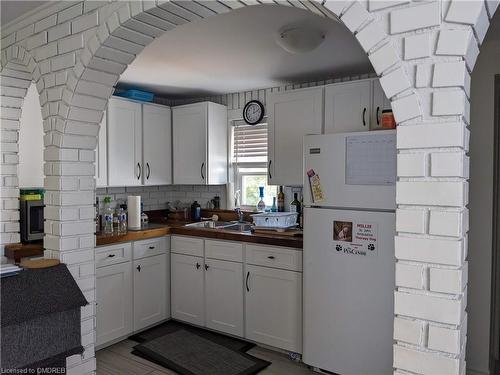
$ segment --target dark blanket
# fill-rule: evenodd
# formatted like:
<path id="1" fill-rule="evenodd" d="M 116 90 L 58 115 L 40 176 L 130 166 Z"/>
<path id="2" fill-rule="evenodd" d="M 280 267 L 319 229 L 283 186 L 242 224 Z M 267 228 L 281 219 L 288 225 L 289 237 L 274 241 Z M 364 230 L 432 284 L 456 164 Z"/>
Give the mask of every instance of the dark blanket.
<path id="1" fill-rule="evenodd" d="M 61 312 L 87 305 L 86 300 L 65 264 L 60 264 L 53 267 L 41 269 L 33 269 L 22 271 L 18 275 L 2 279 L 0 284 L 1 316 L 1 327 L 24 322 L 39 317 L 43 315 Z"/>
<path id="2" fill-rule="evenodd" d="M 42 368 L 65 366 L 65 358 L 70 355 L 82 353 L 80 308 L 88 303 L 72 276 L 64 264 L 45 269 L 26 270 L 15 276 L 3 279 L 0 284 L 1 294 L 1 369 Z"/>

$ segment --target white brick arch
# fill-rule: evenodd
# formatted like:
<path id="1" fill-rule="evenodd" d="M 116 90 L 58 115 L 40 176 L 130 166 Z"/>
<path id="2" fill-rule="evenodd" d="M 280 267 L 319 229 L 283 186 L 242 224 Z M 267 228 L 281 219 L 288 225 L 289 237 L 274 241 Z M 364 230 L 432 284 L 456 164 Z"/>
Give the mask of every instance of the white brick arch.
<path id="1" fill-rule="evenodd" d="M 23 102 L 29 86 L 40 79 L 40 70 L 32 55 L 21 46 L 10 46 L 3 50 L 1 55 L 0 76 L 1 108 L 1 136 L 0 159 L 0 187 L 1 191 L 0 218 L 0 244 L 19 242 L 19 206 L 18 199 L 19 195 L 17 170 L 19 161 L 18 146 L 20 123 Z"/>
<path id="2" fill-rule="evenodd" d="M 467 270 L 468 194 L 468 157 L 470 76 L 491 18 L 498 7 L 499 0 L 377 1 L 342 1 L 330 0 L 323 3 L 303 1 L 274 2 L 307 9 L 319 15 L 339 18 L 353 33 L 372 63 L 386 94 L 391 100 L 398 125 L 398 152 L 397 215 L 395 247 L 397 261 L 396 270 L 394 353 L 395 374 L 464 374 L 465 368 Z M 2 69 L 8 56 L 22 48 L 37 57 L 39 67 L 38 91 L 47 101 L 43 106 L 45 138 L 46 233 L 44 244 L 47 257 L 58 257 L 68 264 L 78 283 L 90 301 L 95 299 L 94 252 L 94 153 L 100 120 L 113 86 L 138 53 L 155 38 L 179 24 L 226 12 L 253 2 L 243 0 L 172 3 L 168 1 L 97 2 L 89 1 L 62 4 L 57 9 L 2 35 Z M 93 303 L 82 311 L 83 342 L 86 350 L 83 358 L 72 357 L 68 362 L 72 373 L 90 373 L 95 370 L 93 351 L 93 320 L 95 308 Z M 8 198 L 2 185 L 2 209 L 15 211 Z M 10 136 L 2 121 L 2 147 Z M 0 233 L 7 233 L 2 210 Z M 14 180 L 2 174 L 2 184 Z"/>

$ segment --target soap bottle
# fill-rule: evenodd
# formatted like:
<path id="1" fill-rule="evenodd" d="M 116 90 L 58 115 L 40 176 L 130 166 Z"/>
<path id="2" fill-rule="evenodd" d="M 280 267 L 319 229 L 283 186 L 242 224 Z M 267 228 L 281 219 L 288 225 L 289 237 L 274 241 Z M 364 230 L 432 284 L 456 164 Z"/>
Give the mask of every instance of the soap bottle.
<path id="1" fill-rule="evenodd" d="M 271 208 L 271 212 L 278 212 L 278 209 L 276 203 L 276 197 L 273 197 L 273 203 Z"/>
<path id="2" fill-rule="evenodd" d="M 257 202 L 257 207 L 258 211 L 265 211 L 265 207 L 266 207 L 264 200 L 264 186 L 260 186 L 259 189 L 259 195 L 260 199 L 258 203 Z"/>

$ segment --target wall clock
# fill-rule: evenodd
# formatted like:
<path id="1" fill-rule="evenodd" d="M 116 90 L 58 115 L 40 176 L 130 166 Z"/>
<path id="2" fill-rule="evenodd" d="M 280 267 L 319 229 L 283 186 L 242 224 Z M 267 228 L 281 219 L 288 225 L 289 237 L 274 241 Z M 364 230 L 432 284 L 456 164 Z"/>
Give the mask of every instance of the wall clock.
<path id="1" fill-rule="evenodd" d="M 255 125 L 261 122 L 264 116 L 264 107 L 261 102 L 256 100 L 252 100 L 247 103 L 244 108 L 243 113 L 243 117 L 245 122 L 250 125 Z"/>

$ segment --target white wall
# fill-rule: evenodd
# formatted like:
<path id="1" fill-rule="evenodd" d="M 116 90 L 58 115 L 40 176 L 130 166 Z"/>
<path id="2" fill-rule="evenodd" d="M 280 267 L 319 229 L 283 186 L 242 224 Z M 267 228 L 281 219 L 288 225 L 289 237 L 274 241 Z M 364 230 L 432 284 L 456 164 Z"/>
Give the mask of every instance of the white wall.
<path id="1" fill-rule="evenodd" d="M 43 158 L 43 123 L 38 93 L 34 82 L 29 88 L 22 107 L 22 112 L 20 120 L 19 145 L 19 165 L 18 170 L 19 184 L 20 188 L 33 187 L 44 187 Z"/>
<path id="2" fill-rule="evenodd" d="M 492 40 L 482 44 L 480 55 L 472 75 L 471 98 L 471 129 L 470 152 L 471 161 L 470 178 L 470 219 L 469 248 L 468 327 L 467 354 L 467 364 L 471 374 L 488 374 L 491 288 L 492 227 L 493 185 L 494 113 L 494 74 L 500 74 L 500 40 Z"/>

